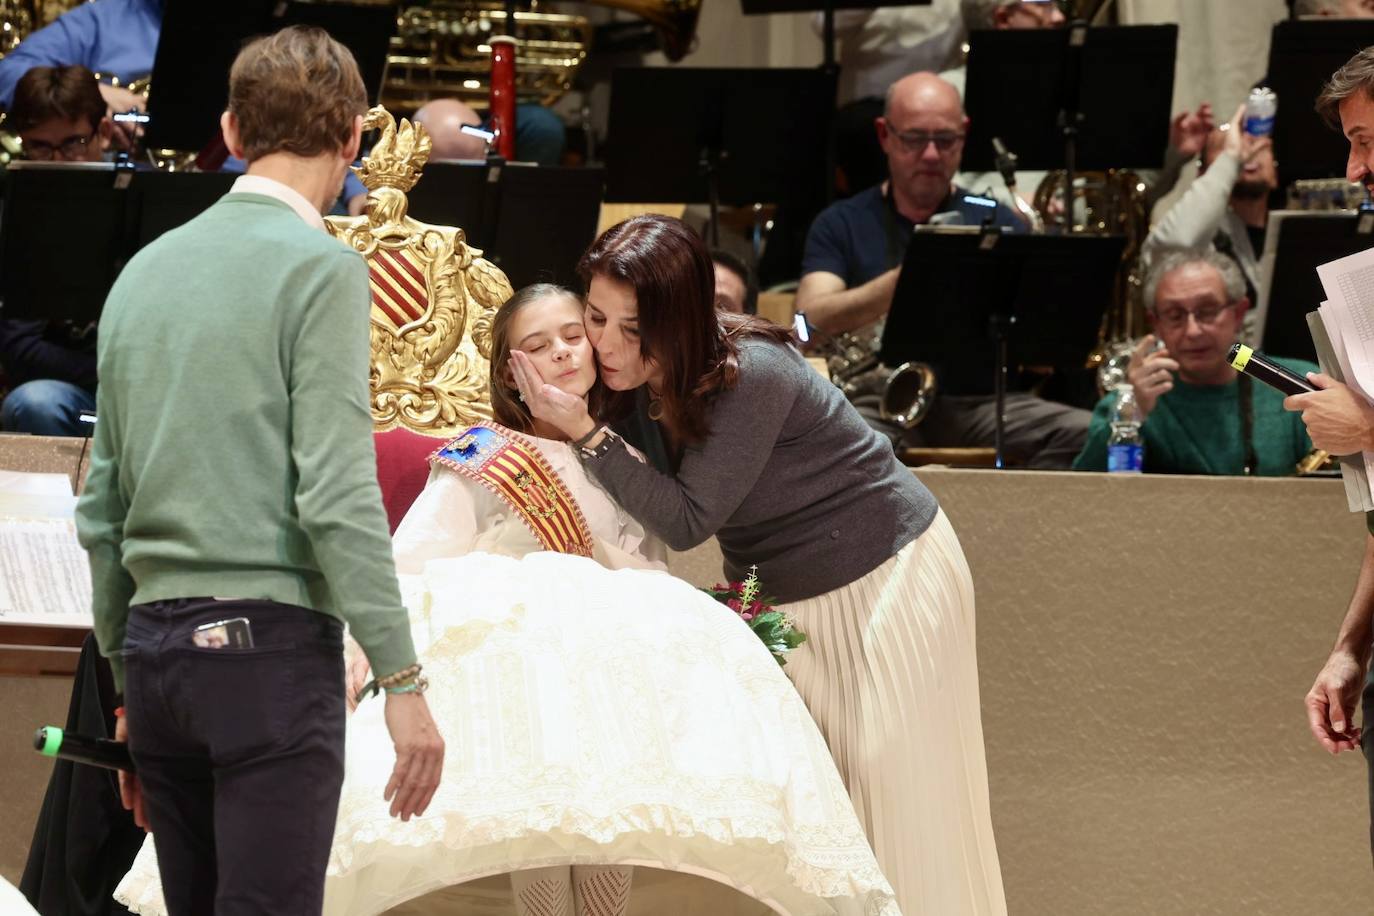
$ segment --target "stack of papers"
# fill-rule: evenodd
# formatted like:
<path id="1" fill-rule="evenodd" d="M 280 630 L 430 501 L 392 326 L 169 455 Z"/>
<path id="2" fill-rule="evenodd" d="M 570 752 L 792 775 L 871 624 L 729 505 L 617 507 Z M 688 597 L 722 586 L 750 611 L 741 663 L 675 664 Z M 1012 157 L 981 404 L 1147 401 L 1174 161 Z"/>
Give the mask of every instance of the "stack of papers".
<path id="1" fill-rule="evenodd" d="M 77 541 L 73 518 L 76 500 L 66 474 L 42 474 L 0 471 L 0 624 L 90 627 L 91 587 L 87 557 Z"/>

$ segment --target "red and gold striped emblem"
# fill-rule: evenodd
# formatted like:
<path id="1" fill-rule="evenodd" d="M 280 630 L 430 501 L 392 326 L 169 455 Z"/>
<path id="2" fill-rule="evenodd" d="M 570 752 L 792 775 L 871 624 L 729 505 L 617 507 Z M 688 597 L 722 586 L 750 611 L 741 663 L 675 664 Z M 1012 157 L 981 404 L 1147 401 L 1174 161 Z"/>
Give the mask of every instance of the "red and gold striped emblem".
<path id="1" fill-rule="evenodd" d="M 482 484 L 510 505 L 546 550 L 592 557 L 593 540 L 580 507 L 539 450 L 522 437 L 498 424 L 484 422 L 471 428 L 434 453 L 432 460 Z"/>
<path id="2" fill-rule="evenodd" d="M 384 319 L 398 330 L 423 319 L 429 308 L 429 302 L 424 268 L 408 248 L 396 249 L 377 248 L 368 260 L 369 277 L 374 314 Z"/>

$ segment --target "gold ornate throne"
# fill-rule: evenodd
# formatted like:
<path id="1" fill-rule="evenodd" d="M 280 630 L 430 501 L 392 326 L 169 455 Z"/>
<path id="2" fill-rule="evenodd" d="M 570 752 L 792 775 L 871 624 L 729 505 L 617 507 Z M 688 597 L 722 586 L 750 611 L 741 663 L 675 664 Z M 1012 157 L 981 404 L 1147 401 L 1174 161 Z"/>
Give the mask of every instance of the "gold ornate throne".
<path id="1" fill-rule="evenodd" d="M 374 427 L 379 433 L 400 426 L 430 436 L 453 436 L 476 421 L 491 416 L 488 389 L 492 315 L 513 292 L 506 275 L 466 243 L 463 229 L 428 225 L 407 217 L 407 194 L 418 181 L 432 146 L 424 126 L 403 120 L 398 124 L 385 108 L 378 106 L 367 112 L 364 129 L 381 128 L 381 137 L 355 171 L 369 191 L 366 216 L 325 218 L 329 232 L 361 253 L 368 263 L 372 298 L 370 388 Z"/>

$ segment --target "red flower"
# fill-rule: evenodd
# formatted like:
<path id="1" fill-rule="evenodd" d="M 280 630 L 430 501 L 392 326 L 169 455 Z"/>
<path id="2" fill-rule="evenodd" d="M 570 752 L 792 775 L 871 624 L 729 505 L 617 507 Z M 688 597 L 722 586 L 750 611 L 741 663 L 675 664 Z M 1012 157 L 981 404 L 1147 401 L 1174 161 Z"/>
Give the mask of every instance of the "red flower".
<path id="1" fill-rule="evenodd" d="M 740 613 L 742 609 L 741 601 L 737 598 L 732 598 L 727 601 L 727 606 L 731 608 L 734 612 Z"/>

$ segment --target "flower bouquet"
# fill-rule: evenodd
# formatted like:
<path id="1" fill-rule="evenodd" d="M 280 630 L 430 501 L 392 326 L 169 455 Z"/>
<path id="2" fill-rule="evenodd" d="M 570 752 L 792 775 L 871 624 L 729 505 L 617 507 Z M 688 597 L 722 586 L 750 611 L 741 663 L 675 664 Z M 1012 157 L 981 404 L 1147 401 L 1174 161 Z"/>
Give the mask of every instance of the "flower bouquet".
<path id="1" fill-rule="evenodd" d="M 786 665 L 785 655 L 807 640 L 806 635 L 795 627 L 791 618 L 771 606 L 771 599 L 761 596 L 756 567 L 751 567 L 749 575 L 741 582 L 734 582 L 703 589 L 707 594 L 728 607 L 747 623 L 753 632 L 758 636 L 780 665 Z"/>

